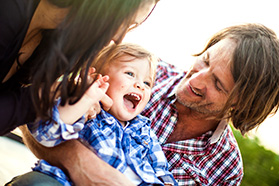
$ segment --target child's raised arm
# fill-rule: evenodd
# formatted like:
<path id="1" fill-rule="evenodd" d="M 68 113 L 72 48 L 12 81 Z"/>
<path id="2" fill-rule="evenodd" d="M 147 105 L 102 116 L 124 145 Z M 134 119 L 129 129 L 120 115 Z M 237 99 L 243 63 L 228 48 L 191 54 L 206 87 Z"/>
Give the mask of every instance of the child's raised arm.
<path id="1" fill-rule="evenodd" d="M 60 118 L 65 124 L 72 124 L 89 111 L 91 115 L 98 114 L 100 110 L 100 107 L 99 102 L 106 97 L 106 101 L 109 101 L 110 98 L 105 94 L 109 86 L 108 81 L 109 77 L 107 76 L 98 75 L 98 79 L 91 85 L 81 99 L 76 103 L 72 105 L 66 103 L 66 105 L 62 106 L 58 106 L 58 107 Z"/>
<path id="2" fill-rule="evenodd" d="M 47 121 L 47 123 L 41 120 L 39 120 L 31 125 L 27 125 L 34 138 L 44 146 L 52 147 L 57 145 L 64 141 L 72 139 L 77 139 L 79 136 L 78 132 L 82 129 L 86 121 L 87 113 L 94 115 L 98 114 L 100 111 L 100 100 L 108 109 L 111 105 L 112 101 L 106 94 L 109 85 L 107 81 L 108 81 L 109 77 L 99 75 L 97 79 L 89 88 L 80 100 L 76 103 L 72 105 L 68 104 L 61 106 L 59 99 L 53 108 L 52 113 L 52 121 Z"/>

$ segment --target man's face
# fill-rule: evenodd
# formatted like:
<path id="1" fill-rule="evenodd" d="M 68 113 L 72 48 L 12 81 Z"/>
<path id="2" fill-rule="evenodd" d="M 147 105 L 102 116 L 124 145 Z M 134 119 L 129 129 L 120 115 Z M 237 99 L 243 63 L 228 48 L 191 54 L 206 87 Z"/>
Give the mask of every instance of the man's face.
<path id="1" fill-rule="evenodd" d="M 216 116 L 221 110 L 224 106 L 227 100 L 230 93 L 234 86 L 234 81 L 231 72 L 230 62 L 232 59 L 232 53 L 236 47 L 236 43 L 230 39 L 223 39 L 205 51 L 202 55 L 198 57 L 193 65 L 187 74 L 180 83 L 177 90 L 177 98 L 178 102 L 194 111 L 199 113 L 206 117 L 209 116 Z"/>

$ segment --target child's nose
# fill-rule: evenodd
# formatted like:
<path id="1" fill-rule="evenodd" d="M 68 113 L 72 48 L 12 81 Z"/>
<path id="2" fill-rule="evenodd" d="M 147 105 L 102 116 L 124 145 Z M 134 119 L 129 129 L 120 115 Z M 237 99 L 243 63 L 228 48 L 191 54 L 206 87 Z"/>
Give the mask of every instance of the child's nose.
<path id="1" fill-rule="evenodd" d="M 142 90 L 144 90 L 144 87 L 141 83 L 137 82 L 134 84 L 135 89 L 136 88 Z"/>

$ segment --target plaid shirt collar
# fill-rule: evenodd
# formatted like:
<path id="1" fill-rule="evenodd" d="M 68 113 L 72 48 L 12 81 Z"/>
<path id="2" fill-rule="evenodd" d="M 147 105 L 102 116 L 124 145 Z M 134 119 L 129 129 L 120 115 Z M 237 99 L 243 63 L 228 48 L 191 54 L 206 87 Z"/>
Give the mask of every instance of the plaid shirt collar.
<path id="1" fill-rule="evenodd" d="M 228 122 L 226 120 L 222 120 L 222 122 L 221 120 L 218 126 L 211 137 L 210 138 L 210 144 L 214 144 L 214 143 L 218 142 L 224 133 L 224 132 L 228 126 Z"/>

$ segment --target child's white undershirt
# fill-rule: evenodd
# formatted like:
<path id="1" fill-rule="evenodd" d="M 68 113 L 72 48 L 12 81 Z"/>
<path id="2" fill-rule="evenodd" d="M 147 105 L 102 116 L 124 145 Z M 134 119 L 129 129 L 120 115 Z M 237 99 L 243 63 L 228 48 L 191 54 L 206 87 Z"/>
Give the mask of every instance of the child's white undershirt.
<path id="1" fill-rule="evenodd" d="M 139 185 L 142 181 L 140 177 L 128 166 L 127 169 L 122 173 L 131 181 L 136 185 Z"/>

